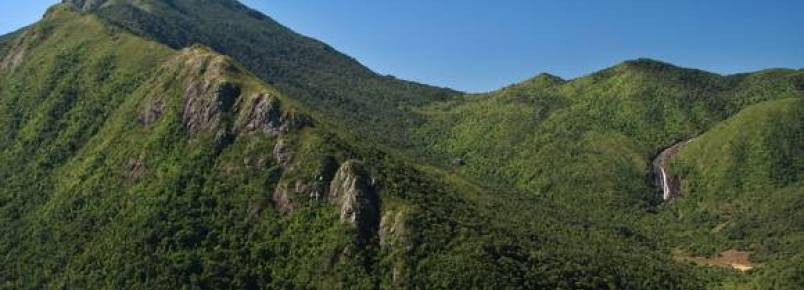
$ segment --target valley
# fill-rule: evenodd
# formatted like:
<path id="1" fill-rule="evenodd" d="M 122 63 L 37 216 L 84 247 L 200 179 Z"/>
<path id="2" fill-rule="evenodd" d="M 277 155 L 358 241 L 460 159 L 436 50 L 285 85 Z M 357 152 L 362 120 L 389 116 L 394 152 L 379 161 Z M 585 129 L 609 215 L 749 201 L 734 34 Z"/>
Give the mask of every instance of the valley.
<path id="1" fill-rule="evenodd" d="M 486 94 L 472 94 L 381 76 L 324 43 L 299 34 L 235 0 L 66 0 L 50 8 L 38 23 L 0 38 L 0 230 L 0 289 L 746 289 L 796 289 L 804 274 L 804 69 L 771 69 L 745 74 L 722 75 L 648 59 L 631 60 L 568 81 L 546 73 Z"/>

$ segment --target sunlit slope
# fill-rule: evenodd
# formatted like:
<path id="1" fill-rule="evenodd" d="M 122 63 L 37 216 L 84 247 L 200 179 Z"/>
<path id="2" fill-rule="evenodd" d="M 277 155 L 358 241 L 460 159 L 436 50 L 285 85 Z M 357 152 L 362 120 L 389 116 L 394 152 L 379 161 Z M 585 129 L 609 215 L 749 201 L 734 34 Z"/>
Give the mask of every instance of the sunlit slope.
<path id="1" fill-rule="evenodd" d="M 483 179 L 566 202 L 582 201 L 591 204 L 629 205 L 660 201 L 646 183 L 650 160 L 660 151 L 676 142 L 697 136 L 747 105 L 770 99 L 801 97 L 804 93 L 804 72 L 789 70 L 774 70 L 726 77 L 649 60 L 639 60 L 628 62 L 579 79 L 565 81 L 549 75 L 541 75 L 533 79 L 487 95 L 467 96 L 460 100 L 440 103 L 424 110 L 431 120 L 415 132 L 420 141 L 446 164 L 458 157 L 466 164 L 455 169 L 466 176 Z"/>
<path id="2" fill-rule="evenodd" d="M 802 283 L 801 269 L 804 247 L 804 154 L 804 98 L 788 98 L 750 106 L 694 140 L 673 159 L 672 168 L 682 182 L 683 196 L 674 202 L 671 213 L 678 218 L 679 225 L 674 225 L 677 240 L 701 254 L 708 254 L 728 248 L 750 251 L 753 262 L 760 264 L 755 283 L 759 289 L 793 289 Z"/>
<path id="3" fill-rule="evenodd" d="M 521 195 L 505 188 L 494 189 L 427 166 L 418 165 L 374 146 L 370 140 L 320 119 L 299 100 L 264 83 L 232 58 L 198 45 L 178 50 L 134 35 L 97 17 L 63 5 L 52 8 L 44 20 L 15 38 L 0 72 L 0 181 L 0 241 L 1 289 L 244 289 L 603 289 L 702 289 L 720 273 L 708 273 L 673 261 L 650 237 L 639 236 L 621 224 L 602 225 L 550 201 Z"/>
<path id="4" fill-rule="evenodd" d="M 422 110 L 432 120 L 414 132 L 430 154 L 466 178 L 513 189 L 553 201 L 598 225 L 622 224 L 640 235 L 650 236 L 666 251 L 684 250 L 699 256 L 713 256 L 730 249 L 750 250 L 750 258 L 759 264 L 757 274 L 736 276 L 739 285 L 755 284 L 770 290 L 775 285 L 795 285 L 796 267 L 790 267 L 800 262 L 801 228 L 799 214 L 804 197 L 800 189 L 801 165 L 801 101 L 804 96 L 804 75 L 802 71 L 780 69 L 728 76 L 681 68 L 652 60 L 635 60 L 581 78 L 567 81 L 546 74 L 486 95 L 471 95 L 458 100 L 439 103 Z M 671 145 L 690 139 L 695 140 L 680 154 L 677 170 L 688 194 L 668 203 L 662 200 L 661 191 L 652 184 L 651 163 L 658 153 Z"/>
<path id="5" fill-rule="evenodd" d="M 145 37 L 153 39 L 174 48 L 180 48 L 196 44 L 202 44 L 233 58 L 266 82 L 295 97 L 300 101 L 329 119 L 339 122 L 377 142 L 400 145 L 410 145 L 404 133 L 406 128 L 415 127 L 423 120 L 410 112 L 414 108 L 437 101 L 445 100 L 457 96 L 457 92 L 401 80 L 392 77 L 376 74 L 350 57 L 317 40 L 303 36 L 283 26 L 272 19 L 233 0 L 192 0 L 88 1 L 66 0 L 109 21 Z M 90 6 L 83 2 L 96 2 Z"/>

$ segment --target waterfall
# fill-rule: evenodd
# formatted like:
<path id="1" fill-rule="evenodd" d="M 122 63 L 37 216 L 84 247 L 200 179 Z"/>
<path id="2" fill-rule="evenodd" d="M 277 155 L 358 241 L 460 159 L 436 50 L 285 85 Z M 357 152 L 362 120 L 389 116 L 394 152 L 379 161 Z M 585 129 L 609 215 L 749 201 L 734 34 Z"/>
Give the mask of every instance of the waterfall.
<path id="1" fill-rule="evenodd" d="M 678 181 L 668 174 L 667 169 L 670 163 L 670 159 L 688 144 L 692 142 L 695 139 L 688 139 L 690 140 L 678 142 L 660 152 L 652 162 L 653 167 L 652 172 L 653 177 L 652 182 L 655 188 L 661 188 L 663 200 L 667 201 L 672 199 L 679 194 L 679 186 Z"/>
<path id="2" fill-rule="evenodd" d="M 672 192 L 669 183 L 667 175 L 664 168 L 660 168 L 661 172 L 662 179 L 663 197 L 664 200 L 669 200 L 672 196 Z"/>

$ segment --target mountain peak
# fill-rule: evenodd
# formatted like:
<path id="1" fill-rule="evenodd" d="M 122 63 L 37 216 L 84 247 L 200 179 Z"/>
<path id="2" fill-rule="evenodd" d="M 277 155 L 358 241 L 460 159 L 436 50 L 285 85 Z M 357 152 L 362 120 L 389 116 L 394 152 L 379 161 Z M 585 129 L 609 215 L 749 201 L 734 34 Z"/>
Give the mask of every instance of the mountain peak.
<path id="1" fill-rule="evenodd" d="M 85 11 L 89 11 L 94 10 L 100 7 L 108 1 L 106 0 L 63 0 L 62 3 L 72 5 L 81 10 Z"/>
<path id="2" fill-rule="evenodd" d="M 517 84 L 511 85 L 514 87 L 538 87 L 543 88 L 550 87 L 563 84 L 567 81 L 558 76 L 547 73 L 541 73 L 532 78 Z"/>
<path id="3" fill-rule="evenodd" d="M 646 70 L 655 71 L 670 70 L 679 69 L 680 67 L 674 65 L 669 63 L 653 59 L 647 58 L 637 58 L 639 59 L 627 60 L 614 67 L 619 69 L 632 70 L 634 69 L 639 70 Z"/>
<path id="4" fill-rule="evenodd" d="M 540 73 L 535 77 L 531 80 L 533 81 L 549 83 L 561 83 L 565 82 L 565 80 L 558 76 L 548 73 Z"/>

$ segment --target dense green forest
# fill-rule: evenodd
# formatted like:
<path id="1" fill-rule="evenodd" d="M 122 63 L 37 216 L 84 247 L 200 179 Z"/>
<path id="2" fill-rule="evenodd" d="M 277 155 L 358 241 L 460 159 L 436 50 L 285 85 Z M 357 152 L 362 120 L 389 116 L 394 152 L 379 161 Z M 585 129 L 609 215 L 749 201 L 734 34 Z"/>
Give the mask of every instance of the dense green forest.
<path id="1" fill-rule="evenodd" d="M 323 43 L 297 34 L 233 0 L 70 0 L 51 8 L 39 23 L 0 38 L 0 230 L 0 289 L 796 289 L 801 283 L 804 246 L 804 146 L 804 71 L 777 69 L 748 74 L 723 76 L 645 59 L 630 61 L 578 79 L 564 80 L 547 73 L 489 94 L 471 95 L 380 76 Z M 650 181 L 650 162 L 658 152 L 678 141 L 693 139 L 671 162 L 684 194 L 665 202 Z M 747 272 L 693 263 L 694 258 L 712 258 L 729 249 L 747 252 L 755 268 Z"/>
<path id="2" fill-rule="evenodd" d="M 313 109 L 338 116 L 337 121 L 363 135 L 373 137 L 384 143 L 402 146 L 410 146 L 400 129 L 417 127 L 423 120 L 410 112 L 413 108 L 421 105 L 454 97 L 459 94 L 455 91 L 399 80 L 393 77 L 378 75 L 351 58 L 316 40 L 299 35 L 260 13 L 231 0 L 178 0 L 174 1 L 116 1 L 115 5 L 101 6 L 94 12 L 108 21 L 177 49 L 196 44 L 202 44 L 236 59 L 257 76 L 286 93 L 306 103 Z"/>
<path id="3" fill-rule="evenodd" d="M 441 157 L 441 163 L 448 167 L 456 157 L 463 161 L 453 169 L 469 178 L 486 179 L 500 187 L 510 187 L 551 200 L 602 225 L 623 224 L 640 234 L 654 237 L 667 249 L 684 249 L 699 256 L 713 256 L 730 249 L 751 250 L 757 263 L 769 257 L 783 264 L 800 264 L 798 255 L 804 248 L 801 238 L 804 221 L 800 215 L 804 193 L 800 186 L 804 164 L 802 148 L 802 124 L 804 72 L 792 70 L 770 70 L 744 75 L 722 76 L 645 59 L 631 61 L 569 82 L 546 74 L 487 95 L 474 95 L 425 107 L 420 111 L 433 121 L 413 132 L 432 155 Z M 648 181 L 651 160 L 664 148 L 700 136 L 681 153 L 674 167 L 689 194 L 667 206 Z M 799 284 L 788 271 L 762 273 L 788 288 Z M 740 150 L 733 153 L 724 144 L 710 145 L 705 153 L 697 148 L 711 140 L 721 142 L 731 139 Z M 731 215 L 739 215 L 741 223 L 729 224 L 723 231 L 709 232 Z M 739 154 L 741 164 L 723 164 L 730 154 Z M 771 111 L 772 105 L 787 111 Z M 687 167 L 691 162 L 695 167 L 703 173 Z"/>
<path id="4" fill-rule="evenodd" d="M 801 266 L 804 261 L 804 204 L 801 197 L 804 168 L 804 103 L 802 98 L 789 98 L 780 100 L 765 102 L 748 107 L 694 140 L 675 160 L 674 168 L 682 181 L 686 197 L 678 201 L 668 213 L 677 217 L 674 234 L 679 243 L 689 244 L 705 252 L 729 247 L 752 252 L 752 261 L 765 264 L 757 271 L 756 289 L 792 289 L 804 283 L 804 277 Z M 692 229 L 709 232 L 700 234 Z"/>

